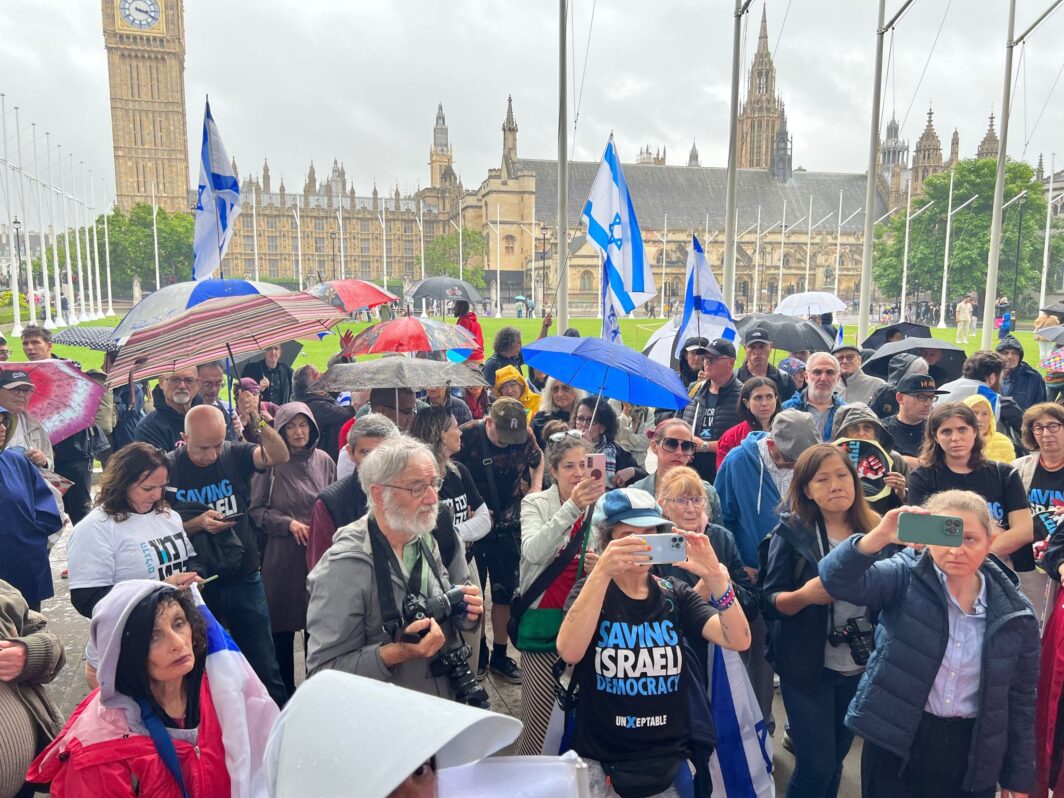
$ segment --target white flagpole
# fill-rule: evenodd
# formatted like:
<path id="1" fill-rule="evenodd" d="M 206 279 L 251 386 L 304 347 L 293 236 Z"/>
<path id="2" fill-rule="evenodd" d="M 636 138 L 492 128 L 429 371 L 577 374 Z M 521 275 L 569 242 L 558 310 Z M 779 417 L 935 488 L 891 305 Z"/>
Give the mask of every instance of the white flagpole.
<path id="1" fill-rule="evenodd" d="M 807 219 L 807 246 L 805 270 L 805 283 L 803 291 L 810 291 L 811 250 L 813 223 L 813 196 L 810 194 L 809 201 Z"/>
<path id="2" fill-rule="evenodd" d="M 79 321 L 76 298 L 73 285 L 73 275 L 70 249 L 68 211 L 68 198 L 65 188 L 65 175 L 62 158 L 61 145 L 57 145 L 57 152 L 59 164 L 60 185 L 59 194 L 63 218 L 64 253 L 67 293 L 68 297 L 67 322 L 69 326 L 76 326 Z"/>
<path id="3" fill-rule="evenodd" d="M 92 236 L 95 261 L 95 276 L 96 318 L 104 318 L 104 312 L 101 285 L 100 256 L 95 199 L 95 184 L 92 175 L 91 168 L 88 173 L 90 185 L 91 207 Z"/>
<path id="4" fill-rule="evenodd" d="M 418 205 L 418 212 L 417 223 L 419 231 L 420 241 L 421 279 L 422 281 L 426 280 L 424 242 L 423 219 L 423 203 L 419 198 Z M 427 317 L 427 298 L 423 296 L 422 301 L 422 317 Z M 446 315 L 446 308 L 444 308 L 444 315 Z"/>
<path id="5" fill-rule="evenodd" d="M 840 189 L 839 194 L 838 224 L 837 227 L 836 248 L 834 270 L 834 289 L 833 293 L 837 296 L 839 295 L 839 277 L 841 246 L 841 229 L 843 222 L 842 214 L 843 204 L 843 190 Z"/>
<path id="6" fill-rule="evenodd" d="M 343 216 L 343 195 L 340 198 L 340 205 L 337 211 L 340 239 L 340 279 L 346 279 L 345 246 Z"/>
<path id="7" fill-rule="evenodd" d="M 108 306 L 106 313 L 107 317 L 112 317 L 116 315 L 113 307 L 112 294 L 112 281 L 110 257 L 108 217 L 114 206 L 113 201 L 109 201 L 107 209 L 103 215 L 103 219 L 105 243 L 106 273 Z M 106 181 L 102 177 L 100 182 L 103 182 L 106 189 Z"/>
<path id="8" fill-rule="evenodd" d="M 557 275 L 558 285 L 555 292 L 557 309 L 557 330 L 565 330 L 569 325 L 569 312 L 568 297 L 569 289 L 568 266 L 569 245 L 568 210 L 568 142 L 567 49 L 567 0 L 560 0 L 558 80 L 559 93 L 557 142 L 558 150 L 557 248 L 558 254 Z"/>
<path id="9" fill-rule="evenodd" d="M 293 211 L 296 220 L 297 242 L 297 258 L 298 280 L 299 291 L 303 291 L 303 275 L 302 252 L 301 220 L 299 210 L 299 199 L 297 195 L 295 203 L 295 207 Z"/>
<path id="10" fill-rule="evenodd" d="M 761 230 L 761 207 L 759 204 L 757 215 L 754 263 L 754 278 L 753 293 L 751 299 L 750 311 L 756 314 L 760 295 L 760 260 Z"/>
<path id="11" fill-rule="evenodd" d="M 260 277 L 258 244 L 257 223 L 257 204 L 258 186 L 252 186 L 252 202 L 253 240 L 254 276 L 255 281 L 259 281 Z"/>
<path id="12" fill-rule="evenodd" d="M 90 321 L 90 317 L 86 311 L 85 296 L 85 288 L 81 248 L 80 221 L 77 204 L 76 189 L 77 183 L 72 152 L 70 156 L 70 167 L 72 183 L 71 193 L 72 213 L 74 220 L 74 236 L 77 266 L 78 286 L 78 322 Z"/>
<path id="13" fill-rule="evenodd" d="M 68 322 L 63 312 L 62 303 L 62 285 L 58 254 L 58 238 L 55 211 L 54 195 L 56 188 L 52 181 L 50 133 L 46 131 L 46 160 L 48 189 L 49 227 L 51 232 L 55 306 L 55 320 L 57 326 L 65 326 Z"/>
<path id="14" fill-rule="evenodd" d="M 158 246 L 157 223 L 157 207 L 155 189 L 155 183 L 153 180 L 151 185 L 152 207 L 152 219 L 153 247 L 156 290 L 160 290 L 161 286 L 161 281 Z"/>
<path id="15" fill-rule="evenodd" d="M 501 309 L 502 305 L 501 296 L 501 237 L 500 214 L 500 205 L 498 202 L 496 205 L 496 317 L 501 318 L 502 314 Z"/>
<path id="16" fill-rule="evenodd" d="M 1050 238 L 1052 223 L 1052 211 L 1054 200 L 1055 152 L 1051 156 L 1051 167 L 1050 172 L 1046 220 L 1043 253 L 1043 265 L 1041 277 L 1039 300 L 1039 310 L 1046 305 L 1047 280 L 1050 256 Z"/>
<path id="17" fill-rule="evenodd" d="M 33 139 L 34 172 L 36 184 L 39 238 L 41 254 L 42 281 L 44 293 L 45 319 L 44 325 L 45 329 L 54 329 L 56 325 L 52 315 L 51 306 L 51 292 L 49 283 L 46 227 L 43 209 L 42 182 L 40 174 L 37 146 L 36 124 L 32 122 L 31 127 Z"/>
<path id="18" fill-rule="evenodd" d="M 665 275 L 666 265 L 667 243 L 667 212 L 664 216 L 664 223 L 662 241 L 662 261 L 661 280 L 662 284 L 661 293 L 661 306 L 659 310 L 659 318 L 664 319 L 665 315 L 664 306 L 665 308 Z"/>
<path id="19" fill-rule="evenodd" d="M 3 140 L 2 145 L 4 162 L 5 214 L 8 232 L 9 252 L 9 265 L 10 283 L 13 311 L 13 326 L 11 332 L 14 336 L 20 335 L 22 330 L 21 312 L 18 300 L 19 294 L 18 270 L 13 232 L 12 195 L 10 185 L 10 171 L 11 167 L 7 147 L 5 94 L 0 93 L 0 136 Z"/>
<path id="20" fill-rule="evenodd" d="M 29 323 L 38 324 L 32 262 L 32 252 L 30 244 L 30 230 L 24 191 L 25 172 L 23 168 L 22 158 L 19 113 L 19 108 L 14 106 L 16 134 L 16 142 L 19 177 L 19 197 L 26 233 L 26 264 L 27 286 L 27 301 L 29 312 Z"/>
<path id="21" fill-rule="evenodd" d="M 79 162 L 82 185 L 81 213 L 84 221 L 83 229 L 85 250 L 88 303 L 88 318 L 93 319 L 98 318 L 96 313 L 95 306 L 93 276 L 93 259 L 90 245 L 88 197 L 86 175 L 83 162 Z"/>
<path id="22" fill-rule="evenodd" d="M 781 233 L 779 270 L 776 302 L 777 306 L 782 299 L 784 273 L 785 241 L 787 227 L 786 226 L 786 216 L 787 204 L 784 199 L 782 211 Z"/>

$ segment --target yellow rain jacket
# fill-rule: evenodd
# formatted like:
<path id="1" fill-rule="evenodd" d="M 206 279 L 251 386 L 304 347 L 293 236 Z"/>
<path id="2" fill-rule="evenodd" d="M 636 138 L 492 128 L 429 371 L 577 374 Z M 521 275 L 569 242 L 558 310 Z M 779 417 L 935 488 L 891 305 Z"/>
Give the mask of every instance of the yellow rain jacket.
<path id="1" fill-rule="evenodd" d="M 531 424 L 532 419 L 538 411 L 541 400 L 541 396 L 531 390 L 525 378 L 515 366 L 505 366 L 496 372 L 493 390 L 496 397 L 500 396 L 499 392 L 502 385 L 510 381 L 516 381 L 522 386 L 522 393 L 519 400 L 527 412 L 527 422 Z"/>
<path id="2" fill-rule="evenodd" d="M 996 423 L 992 406 L 987 398 L 978 394 L 973 394 L 962 401 L 974 410 L 976 405 L 980 403 L 985 404 L 990 416 L 988 432 L 985 438 L 985 450 L 987 459 L 1011 464 L 1017 457 L 1014 446 L 1007 436 L 996 430 Z"/>

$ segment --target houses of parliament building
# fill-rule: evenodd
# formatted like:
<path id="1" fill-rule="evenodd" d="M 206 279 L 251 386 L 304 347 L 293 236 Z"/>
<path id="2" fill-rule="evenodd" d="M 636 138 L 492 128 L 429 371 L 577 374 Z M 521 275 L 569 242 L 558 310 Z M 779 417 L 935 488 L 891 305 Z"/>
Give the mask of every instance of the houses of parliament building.
<path id="1" fill-rule="evenodd" d="M 359 192 L 339 159 L 321 172 L 311 163 L 301 184 L 289 185 L 271 176 L 268 160 L 256 171 L 234 167 L 241 185 L 242 207 L 223 265 L 226 274 L 296 284 L 300 260 L 305 284 L 346 274 L 404 291 L 421 278 L 421 247 L 460 228 L 481 232 L 487 251 L 466 264 L 484 267 L 490 295 L 494 295 L 497 277 L 504 303 L 521 294 L 547 306 L 560 289 L 567 289 L 574 312 L 594 312 L 599 296 L 599 254 L 586 243 L 570 257 L 569 286 L 556 285 L 557 161 L 520 156 L 514 102 L 508 98 L 502 120 L 501 160 L 476 187 L 466 188 L 458 177 L 442 102 L 438 105 L 428 153 L 429 185 L 408 196 L 391 186 Z M 813 172 L 793 166 L 793 142 L 769 46 L 765 9 L 738 119 L 736 310 L 768 309 L 789 292 L 838 288 L 843 299 L 856 299 L 859 289 L 864 217 L 865 173 Z M 153 181 L 163 206 L 185 211 L 190 206 L 178 188 L 184 133 L 182 0 L 150 0 L 158 15 L 145 21 L 125 18 L 123 0 L 102 0 L 109 65 L 118 200 L 123 209 L 147 200 Z M 641 147 L 637 162 L 623 167 L 650 259 L 667 301 L 680 298 L 691 235 L 698 235 L 711 262 L 718 270 L 724 259 L 723 244 L 726 168 L 702 166 L 694 143 L 684 163 L 669 164 L 666 151 Z M 959 133 L 953 132 L 949 159 L 945 158 L 929 111 L 927 126 L 911 153 L 892 119 L 881 144 L 875 217 L 904 206 L 909 180 L 917 197 L 928 175 L 950 168 L 959 158 Z M 569 163 L 569 236 L 582 232 L 581 212 L 599 163 Z M 976 156 L 996 158 L 997 140 L 992 119 Z"/>

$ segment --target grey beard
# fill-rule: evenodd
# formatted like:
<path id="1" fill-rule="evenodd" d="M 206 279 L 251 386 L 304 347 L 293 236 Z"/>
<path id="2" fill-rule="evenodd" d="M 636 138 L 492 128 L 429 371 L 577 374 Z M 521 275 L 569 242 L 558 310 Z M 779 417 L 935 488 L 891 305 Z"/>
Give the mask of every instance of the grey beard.
<path id="1" fill-rule="evenodd" d="M 394 505 L 390 500 L 386 499 L 379 511 L 390 533 L 403 539 L 404 544 L 412 541 L 418 537 L 432 532 L 436 525 L 436 513 L 434 513 L 425 521 L 418 521 L 418 510 L 411 513 L 405 513 Z"/>
<path id="2" fill-rule="evenodd" d="M 182 405 L 186 405 L 190 403 L 192 398 L 191 393 L 186 391 L 178 391 L 174 393 L 172 401 L 176 404 Z"/>

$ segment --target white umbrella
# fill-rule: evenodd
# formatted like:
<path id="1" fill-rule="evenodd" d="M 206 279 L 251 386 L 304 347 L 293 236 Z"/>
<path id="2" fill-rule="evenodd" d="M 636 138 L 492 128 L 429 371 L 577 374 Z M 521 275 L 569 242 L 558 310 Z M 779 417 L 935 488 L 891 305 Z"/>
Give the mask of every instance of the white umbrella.
<path id="1" fill-rule="evenodd" d="M 807 291 L 790 295 L 782 300 L 775 309 L 776 313 L 794 316 L 807 316 L 838 312 L 846 309 L 846 303 L 830 292 Z"/>
<path id="2" fill-rule="evenodd" d="M 678 361 L 674 354 L 676 338 L 680 328 L 680 319 L 674 318 L 667 321 L 652 334 L 643 348 L 642 353 L 653 361 L 673 369 L 678 369 Z M 718 322 L 717 317 L 702 316 L 701 325 L 698 329 L 701 336 L 711 340 L 723 336 L 725 329 L 724 325 Z"/>

